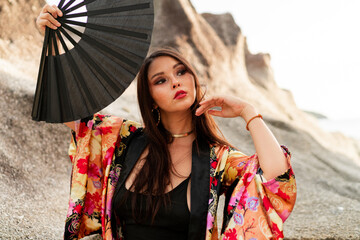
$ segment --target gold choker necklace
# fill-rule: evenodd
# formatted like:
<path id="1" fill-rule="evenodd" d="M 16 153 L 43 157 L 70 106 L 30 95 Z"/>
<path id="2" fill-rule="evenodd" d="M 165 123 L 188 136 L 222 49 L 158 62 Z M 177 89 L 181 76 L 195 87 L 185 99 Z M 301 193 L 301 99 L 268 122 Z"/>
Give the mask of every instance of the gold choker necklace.
<path id="1" fill-rule="evenodd" d="M 172 134 L 172 137 L 176 138 L 180 138 L 188 136 L 194 131 L 192 130 L 190 131 L 185 133 L 177 134 Z"/>

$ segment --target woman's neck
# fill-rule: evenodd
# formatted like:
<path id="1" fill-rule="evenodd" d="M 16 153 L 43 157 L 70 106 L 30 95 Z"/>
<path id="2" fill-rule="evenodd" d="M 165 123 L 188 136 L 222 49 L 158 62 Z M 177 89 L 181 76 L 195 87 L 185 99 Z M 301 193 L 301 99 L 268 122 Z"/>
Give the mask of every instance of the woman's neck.
<path id="1" fill-rule="evenodd" d="M 186 112 L 176 113 L 161 113 L 161 121 L 166 130 L 167 130 L 172 134 L 182 134 L 187 133 L 193 130 L 192 121 L 191 111 L 190 110 Z"/>

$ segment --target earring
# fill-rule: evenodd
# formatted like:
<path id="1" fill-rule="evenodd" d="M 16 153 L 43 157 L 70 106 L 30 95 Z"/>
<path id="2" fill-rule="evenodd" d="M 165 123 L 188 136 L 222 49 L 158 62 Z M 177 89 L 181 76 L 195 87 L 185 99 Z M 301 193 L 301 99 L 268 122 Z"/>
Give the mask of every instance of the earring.
<path id="1" fill-rule="evenodd" d="M 161 117 L 160 112 L 158 108 L 153 108 L 152 111 L 153 115 L 158 115 L 157 116 L 157 121 L 156 126 L 158 126 L 160 122 Z M 155 111 L 156 109 L 156 114 L 155 113 L 154 109 Z M 155 118 L 156 120 L 156 117 Z"/>

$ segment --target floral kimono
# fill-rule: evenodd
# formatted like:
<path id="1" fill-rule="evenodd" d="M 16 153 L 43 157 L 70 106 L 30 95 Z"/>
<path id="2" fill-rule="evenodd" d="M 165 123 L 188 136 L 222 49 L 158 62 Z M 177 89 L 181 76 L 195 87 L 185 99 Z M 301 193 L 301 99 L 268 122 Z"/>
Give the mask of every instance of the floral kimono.
<path id="1" fill-rule="evenodd" d="M 282 175 L 263 183 L 257 155 L 248 156 L 228 146 L 209 145 L 198 137 L 198 144 L 194 142 L 192 151 L 191 196 L 191 212 L 188 235 L 190 240 L 209 239 L 233 240 L 238 239 L 283 239 L 283 224 L 292 210 L 296 200 L 296 189 L 295 178 L 291 167 Z M 132 121 L 105 115 L 95 114 L 93 118 L 85 119 L 78 122 L 69 149 L 69 153 L 73 168 L 72 173 L 69 206 L 64 235 L 64 239 L 78 239 L 91 234 L 100 233 L 105 240 L 112 239 L 111 218 L 111 203 L 116 184 L 123 184 L 135 163 L 147 145 L 147 139 L 140 124 Z M 225 207 L 223 211 L 222 227 L 217 225 L 218 204 L 220 195 L 225 195 Z M 290 154 L 286 148 L 282 146 L 286 158 L 290 162 Z M 117 229 L 121 237 L 121 229 Z"/>

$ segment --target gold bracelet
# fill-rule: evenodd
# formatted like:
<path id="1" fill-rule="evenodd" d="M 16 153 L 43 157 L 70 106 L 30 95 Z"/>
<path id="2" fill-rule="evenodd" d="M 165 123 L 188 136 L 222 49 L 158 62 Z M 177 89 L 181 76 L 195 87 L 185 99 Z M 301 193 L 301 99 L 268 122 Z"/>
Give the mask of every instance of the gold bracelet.
<path id="1" fill-rule="evenodd" d="M 257 115 L 253 117 L 248 121 L 246 125 L 246 129 L 249 131 L 248 125 L 249 127 L 250 122 L 256 118 L 260 118 L 263 119 L 262 115 L 260 114 Z"/>

